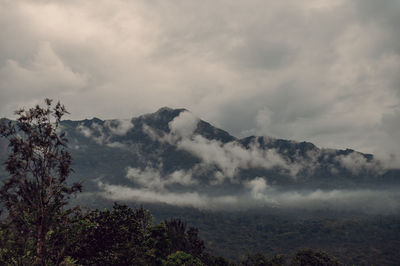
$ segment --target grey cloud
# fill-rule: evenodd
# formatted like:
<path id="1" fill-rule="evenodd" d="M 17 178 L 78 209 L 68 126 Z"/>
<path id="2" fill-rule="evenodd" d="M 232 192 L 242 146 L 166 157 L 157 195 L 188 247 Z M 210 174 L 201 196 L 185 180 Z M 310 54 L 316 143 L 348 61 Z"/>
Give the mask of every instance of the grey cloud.
<path id="1" fill-rule="evenodd" d="M 2 103 L 5 108 L 9 107 L 11 102 L 27 99 L 28 103 L 39 96 L 44 95 L 49 95 L 49 97 L 56 95 L 61 96 L 64 92 L 73 93 L 86 85 L 86 79 L 85 75 L 74 72 L 62 62 L 49 43 L 42 43 L 31 59 L 25 65 L 14 59 L 7 59 L 4 64 L 0 69 L 0 87 L 7 98 L 2 98 Z"/>
<path id="2" fill-rule="evenodd" d="M 0 115 L 9 117 L 16 108 L 39 102 L 45 97 L 60 99 L 71 111 L 73 120 L 89 117 L 114 118 L 125 118 L 156 110 L 161 106 L 185 107 L 208 121 L 230 131 L 235 135 L 257 134 L 311 141 L 323 147 L 341 148 L 348 147 L 365 152 L 385 154 L 385 147 L 393 148 L 389 152 L 398 155 L 400 144 L 388 135 L 394 135 L 397 130 L 381 118 L 395 113 L 400 103 L 400 64 L 399 3 L 393 0 L 378 1 L 266 1 L 252 0 L 243 2 L 222 1 L 180 2 L 150 1 L 97 1 L 4 1 L 0 3 L 0 81 Z"/>
<path id="3" fill-rule="evenodd" d="M 293 56 L 294 52 L 290 50 L 291 49 L 284 46 L 287 44 L 272 43 L 272 44 L 267 41 L 261 40 L 251 41 L 245 44 L 240 47 L 235 48 L 237 56 L 237 60 L 240 65 L 250 67 L 272 69 L 278 69 L 281 67 L 283 67 L 291 61 L 291 56 Z M 268 36 L 265 37 L 268 39 Z"/>
<path id="4" fill-rule="evenodd" d="M 394 213 L 398 213 L 400 209 L 399 199 L 400 195 L 395 189 L 391 190 L 338 190 L 326 191 L 318 190 L 307 193 L 295 192 L 290 192 L 279 194 L 274 198 L 276 201 L 278 206 L 290 208 L 319 209 L 328 209 L 352 211 L 356 211 L 368 213 L 378 213 L 383 214 Z"/>

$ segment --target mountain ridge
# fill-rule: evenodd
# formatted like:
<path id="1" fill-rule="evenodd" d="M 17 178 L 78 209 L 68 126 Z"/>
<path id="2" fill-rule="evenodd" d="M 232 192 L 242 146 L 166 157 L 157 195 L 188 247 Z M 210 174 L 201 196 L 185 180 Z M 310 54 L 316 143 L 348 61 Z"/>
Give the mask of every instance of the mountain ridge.
<path id="1" fill-rule="evenodd" d="M 74 173 L 71 177 L 73 181 L 84 181 L 85 190 L 115 200 L 122 199 L 203 208 L 224 208 L 228 206 L 276 206 L 291 206 L 297 204 L 295 197 L 306 203 L 317 196 L 329 204 L 338 198 L 340 193 L 353 198 L 352 192 L 361 190 L 370 197 L 378 197 L 377 189 L 387 190 L 399 184 L 398 172 L 386 168 L 370 154 L 366 154 L 349 149 L 341 150 L 320 148 L 310 142 L 288 140 L 262 136 L 253 136 L 238 138 L 219 128 L 195 116 L 185 108 L 174 109 L 163 106 L 155 112 L 128 119 L 113 119 L 103 120 L 96 118 L 75 121 L 71 120 L 63 120 L 61 125 L 67 136 L 73 160 Z M 290 193 L 291 201 L 287 202 L 282 193 Z M 369 194 L 369 189 L 375 192 Z"/>

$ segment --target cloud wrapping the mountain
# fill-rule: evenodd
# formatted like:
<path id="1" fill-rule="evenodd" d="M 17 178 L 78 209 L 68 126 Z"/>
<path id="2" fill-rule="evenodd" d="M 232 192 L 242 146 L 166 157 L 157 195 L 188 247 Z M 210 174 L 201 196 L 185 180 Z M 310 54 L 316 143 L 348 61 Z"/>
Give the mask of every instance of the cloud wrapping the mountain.
<path id="1" fill-rule="evenodd" d="M 292 154 L 295 159 L 290 160 L 275 149 L 264 149 L 260 147 L 256 137 L 247 148 L 235 141 L 224 143 L 220 141 L 212 139 L 208 139 L 199 134 L 195 134 L 199 119 L 187 111 L 183 111 L 169 123 L 170 133 L 168 134 L 156 130 L 146 125 L 143 126 L 143 131 L 147 134 L 155 141 L 166 142 L 177 147 L 177 148 L 188 152 L 200 159 L 203 167 L 217 166 L 219 170 L 214 173 L 214 177 L 213 184 L 219 184 L 223 182 L 227 179 L 231 182 L 235 182 L 240 169 L 245 169 L 258 168 L 279 170 L 284 174 L 289 175 L 295 178 L 300 171 L 304 171 L 311 175 L 321 164 L 317 161 L 321 155 L 328 156 L 334 156 L 334 161 L 338 162 L 341 167 L 345 168 L 355 175 L 360 174 L 362 171 L 375 174 L 382 174 L 385 169 L 381 162 L 374 159 L 368 160 L 361 154 L 357 152 L 352 152 L 347 155 L 337 155 L 333 154 L 336 150 L 324 149 L 314 149 L 308 150 L 304 156 L 297 154 Z M 277 141 L 272 138 L 262 137 L 265 143 Z M 335 165 L 330 165 L 332 173 L 338 172 Z"/>
<path id="2" fill-rule="evenodd" d="M 104 131 L 103 132 L 103 128 L 100 124 L 93 122 L 90 127 L 84 126 L 86 125 L 80 124 L 77 128 L 78 132 L 79 132 L 86 137 L 91 139 L 97 143 L 98 144 L 103 145 L 107 138 Z"/>
<path id="3" fill-rule="evenodd" d="M 104 125 L 107 129 L 111 131 L 112 134 L 117 134 L 115 135 L 123 136 L 130 130 L 134 127 L 133 123 L 128 119 L 116 119 L 112 120 L 106 120 L 104 124 Z"/>
<path id="4" fill-rule="evenodd" d="M 295 208 L 300 209 L 314 210 L 325 209 L 345 211 L 359 211 L 367 213 L 381 214 L 396 213 L 400 210 L 400 193 L 394 189 L 390 190 L 353 189 L 309 190 L 280 190 L 268 184 L 266 177 L 261 176 L 248 180 L 240 178 L 236 175 L 239 169 L 262 168 L 269 169 L 276 167 L 286 170 L 286 174 L 292 174 L 304 168 L 313 170 L 318 164 L 318 159 L 321 155 L 328 156 L 333 156 L 333 160 L 354 174 L 358 174 L 362 171 L 381 171 L 381 166 L 374 160 L 369 161 L 359 153 L 353 152 L 346 155 L 335 156 L 334 150 L 325 150 L 313 149 L 307 152 L 305 157 L 297 156 L 297 162 L 290 163 L 273 149 L 263 149 L 254 142 L 246 149 L 235 142 L 222 143 L 215 140 L 209 140 L 194 133 L 199 119 L 187 112 L 183 112 L 169 123 L 171 133 L 165 134 L 145 125 L 143 129 L 154 141 L 166 142 L 190 153 L 201 159 L 201 163 L 188 170 L 177 170 L 169 174 L 162 174 L 162 165 L 152 167 L 148 166 L 143 169 L 128 167 L 126 178 L 132 181 L 133 186 L 124 186 L 102 183 L 98 184 L 103 197 L 114 200 L 120 200 L 170 204 L 176 206 L 183 206 L 209 210 L 244 210 L 253 208 L 268 207 L 287 209 Z M 218 197 L 210 190 L 206 193 L 203 186 L 195 177 L 203 171 L 213 165 L 217 166 L 219 170 L 214 170 L 214 175 L 209 184 L 214 190 L 223 188 L 223 182 L 227 180 L 234 184 L 239 185 L 240 189 L 233 193 L 227 193 L 222 189 Z M 169 185 L 183 185 L 179 190 L 170 190 Z M 331 171 L 337 171 L 333 166 Z"/>
<path id="5" fill-rule="evenodd" d="M 112 148 L 127 148 L 126 145 L 118 141 L 112 141 L 113 135 L 122 136 L 126 135 L 127 132 L 134 127 L 134 126 L 131 120 L 119 120 L 116 119 L 112 120 L 106 120 L 103 125 L 93 122 L 90 126 L 86 126 L 82 123 L 77 127 L 77 131 L 87 138 L 91 139 L 100 145 L 105 145 Z"/>
<path id="6" fill-rule="evenodd" d="M 264 194 L 265 194 L 268 187 L 267 183 L 265 179 L 261 177 L 257 177 L 253 179 L 244 183 L 245 187 L 249 188 L 253 197 L 256 199 L 258 199 L 263 198 Z"/>
<path id="7" fill-rule="evenodd" d="M 177 147 L 183 150 L 187 151 L 200 158 L 205 163 L 210 165 L 214 164 L 220 168 L 223 173 L 227 178 L 234 179 L 239 169 L 257 168 L 258 167 L 266 169 L 271 169 L 275 167 L 279 167 L 289 171 L 290 174 L 295 175 L 297 172 L 297 166 L 294 164 L 289 164 L 273 149 L 269 149 L 265 150 L 261 149 L 255 145 L 251 145 L 249 149 L 246 149 L 239 144 L 232 142 L 224 144 L 218 141 L 213 140 L 209 140 L 199 135 L 195 135 L 192 139 L 183 139 L 177 143 Z"/>
<path id="8" fill-rule="evenodd" d="M 347 169 L 351 172 L 356 175 L 360 173 L 362 171 L 366 171 L 371 172 L 377 174 L 382 174 L 384 170 L 381 164 L 376 160 L 367 161 L 367 160 L 362 154 L 355 152 L 353 152 L 347 155 L 340 155 L 335 157 L 335 160 L 339 162 L 343 167 Z"/>
<path id="9" fill-rule="evenodd" d="M 356 189 L 354 190 L 333 190 L 327 191 L 321 190 L 317 190 L 309 192 L 298 192 L 300 191 L 279 193 L 274 196 L 278 207 L 289 208 L 302 208 L 311 210 L 326 209 L 345 211 L 357 211 L 372 214 L 387 214 L 398 213 L 400 210 L 400 194 L 397 189 L 387 190 Z"/>
<path id="10" fill-rule="evenodd" d="M 188 186 L 197 184 L 198 182 L 192 178 L 192 174 L 191 170 L 187 171 L 181 170 L 174 171 L 173 173 L 166 175 L 161 174 L 160 170 L 151 167 L 147 167 L 143 170 L 138 168 L 128 167 L 126 171 L 127 171 L 126 178 L 132 181 L 136 185 L 140 187 L 156 191 L 164 190 L 167 185 L 175 184 L 179 184 L 184 186 Z"/>
<path id="11" fill-rule="evenodd" d="M 239 206 L 240 202 L 238 202 L 236 197 L 232 196 L 227 196 L 209 197 L 206 195 L 200 194 L 196 192 L 189 192 L 179 193 L 141 189 L 124 186 L 105 184 L 99 181 L 98 186 L 104 191 L 99 194 L 106 198 L 113 200 L 138 201 L 152 203 L 164 203 L 176 206 L 185 207 L 192 207 L 202 209 L 216 210 L 227 207 Z"/>
<path id="12" fill-rule="evenodd" d="M 260 168 L 269 169 L 276 168 L 280 168 L 287 173 L 295 177 L 301 166 L 295 163 L 289 163 L 273 149 L 262 149 L 254 143 L 247 149 L 236 142 L 223 143 L 216 140 L 210 140 L 198 134 L 194 134 L 198 123 L 199 119 L 187 111 L 182 112 L 169 123 L 170 133 L 158 132 L 145 124 L 142 130 L 154 140 L 168 143 L 175 146 L 179 149 L 187 151 L 202 160 L 202 167 L 212 166 L 216 166 L 221 170 L 215 174 L 213 184 L 219 184 L 226 179 L 235 182 L 239 169 Z"/>
<path id="13" fill-rule="evenodd" d="M 178 117 L 174 118 L 169 124 L 169 128 L 170 128 L 172 134 L 185 138 L 191 137 L 194 131 L 196 130 L 198 122 L 199 122 L 199 118 L 195 117 L 191 112 L 185 111 L 180 113 Z"/>
<path id="14" fill-rule="evenodd" d="M 289 160 L 285 155 L 286 149 L 281 155 L 274 149 L 265 149 L 260 147 L 260 138 L 255 138 L 246 148 L 235 141 L 224 143 L 201 136 L 201 131 L 197 131 L 199 119 L 187 111 L 183 111 L 168 124 L 170 129 L 168 133 L 151 127 L 144 124 L 142 129 L 154 141 L 164 142 L 190 153 L 200 159 L 200 163 L 196 164 L 190 169 L 179 169 L 168 173 L 164 172 L 162 164 L 155 164 L 142 168 L 127 167 L 125 177 L 132 182 L 131 187 L 99 182 L 98 185 L 101 190 L 101 195 L 112 200 L 121 200 L 157 203 L 164 203 L 179 206 L 187 206 L 203 209 L 220 210 L 224 209 L 235 210 L 243 210 L 251 208 L 270 207 L 287 209 L 294 208 L 302 208 L 312 210 L 325 209 L 358 211 L 374 213 L 386 213 L 397 212 L 400 207 L 398 201 L 400 194 L 394 190 L 353 189 L 349 190 L 339 189 L 323 190 L 319 189 L 307 190 L 282 190 L 267 182 L 269 176 L 260 176 L 250 179 L 238 175 L 240 170 L 258 168 L 280 170 L 282 174 L 290 175 L 294 178 L 298 172 L 306 169 L 312 172 L 320 166 L 318 161 L 321 156 L 326 160 L 331 157 L 333 162 L 346 169 L 355 175 L 362 173 L 379 173 L 382 169 L 380 163 L 374 160 L 368 160 L 361 154 L 357 152 L 351 152 L 345 155 L 336 155 L 337 151 L 320 149 L 311 147 L 304 155 L 298 154 L 292 154 L 295 160 Z M 100 145 L 111 145 L 111 138 L 125 133 L 134 126 L 128 123 L 120 128 L 120 123 L 115 122 L 105 122 L 103 126 L 98 123 L 93 123 L 89 126 L 79 125 L 77 130 L 85 136 L 92 139 Z M 207 169 L 213 169 L 208 173 L 209 183 L 205 184 L 196 178 L 204 174 Z M 236 191 L 231 193 L 223 190 L 226 181 L 236 186 Z M 272 138 L 261 138 L 264 144 L 273 144 L 276 140 Z M 337 166 L 333 164 L 326 167 L 332 167 L 331 171 L 338 171 Z M 287 142 L 291 145 L 296 145 L 296 143 Z M 364 202 L 371 202 L 367 206 Z M 206 190 L 204 185 L 209 186 Z"/>
<path id="15" fill-rule="evenodd" d="M 238 194 L 214 196 L 194 191 L 188 192 L 172 192 L 165 190 L 161 191 L 116 185 L 112 185 L 99 182 L 98 185 L 101 190 L 100 195 L 111 200 L 136 201 L 154 203 L 164 203 L 175 206 L 186 207 L 192 207 L 205 210 L 226 210 L 237 211 L 263 207 L 281 208 L 283 210 L 289 210 L 294 208 L 308 210 L 322 210 L 353 211 L 371 214 L 391 214 L 400 212 L 400 193 L 396 189 L 390 190 L 371 190 L 367 189 L 351 190 L 335 190 L 325 191 L 321 190 L 307 191 L 289 191 L 283 192 L 267 187 L 262 178 L 256 178 L 246 184 L 248 191 Z"/>

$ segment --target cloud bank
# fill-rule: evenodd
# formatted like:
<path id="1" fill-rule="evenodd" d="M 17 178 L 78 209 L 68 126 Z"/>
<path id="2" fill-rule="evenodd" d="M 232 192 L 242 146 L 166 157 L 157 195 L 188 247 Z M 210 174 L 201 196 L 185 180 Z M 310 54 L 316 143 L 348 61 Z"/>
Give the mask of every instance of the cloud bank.
<path id="1" fill-rule="evenodd" d="M 220 170 L 214 174 L 214 183 L 221 183 L 228 178 L 231 182 L 235 182 L 239 169 L 261 168 L 268 169 L 279 169 L 292 175 L 295 176 L 299 170 L 300 166 L 293 162 L 289 163 L 274 149 L 262 149 L 254 142 L 248 149 L 236 142 L 223 143 L 217 140 L 210 140 L 199 134 L 194 133 L 200 120 L 188 111 L 182 112 L 169 123 L 170 133 L 158 132 L 148 126 L 144 126 L 143 130 L 154 140 L 162 142 L 166 142 L 177 147 L 177 148 L 188 152 L 200 159 L 202 163 L 201 167 L 206 168 L 215 166 Z"/>
<path id="2" fill-rule="evenodd" d="M 400 212 L 400 194 L 398 189 L 388 190 L 371 190 L 367 189 L 353 190 L 334 190 L 326 191 L 322 190 L 308 191 L 278 191 L 268 187 L 262 178 L 257 178 L 245 184 L 245 189 L 239 194 L 228 194 L 217 196 L 195 191 L 185 192 L 174 192 L 166 190 L 162 191 L 124 186 L 106 184 L 99 182 L 98 185 L 101 190 L 100 195 L 108 199 L 115 200 L 155 203 L 163 203 L 180 207 L 191 207 L 206 210 L 221 210 L 240 211 L 249 209 L 266 207 L 287 210 L 293 209 L 318 210 L 355 211 L 371 214 L 391 214 Z"/>
<path id="3" fill-rule="evenodd" d="M 143 130 L 154 140 L 168 143 L 199 158 L 200 162 L 188 170 L 176 170 L 170 173 L 164 173 L 162 164 L 142 168 L 127 167 L 125 178 L 131 181 L 130 185 L 115 185 L 99 181 L 100 196 L 113 200 L 136 201 L 142 202 L 161 203 L 182 207 L 190 207 L 209 210 L 242 210 L 265 207 L 287 209 L 301 209 L 316 210 L 323 209 L 385 214 L 400 212 L 400 193 L 398 189 L 332 189 L 328 190 L 316 189 L 282 189 L 268 183 L 268 176 L 260 176 L 253 178 L 244 178 L 239 174 L 239 170 L 255 168 L 272 169 L 280 169 L 295 179 L 298 171 L 317 167 L 317 159 L 321 154 L 321 150 L 310 150 L 304 158 L 299 157 L 298 161 L 290 161 L 274 149 L 263 149 L 254 142 L 246 149 L 236 141 L 225 143 L 215 140 L 210 140 L 196 133 L 199 119 L 187 111 L 183 111 L 169 123 L 169 134 L 144 125 Z M 333 161 L 355 175 L 365 172 L 379 173 L 383 169 L 379 162 L 374 160 L 368 160 L 358 152 L 351 152 L 346 155 L 335 155 L 333 151 L 327 150 L 325 156 L 333 155 Z M 198 179 L 207 169 L 211 169 L 208 183 Z M 225 187 L 232 184 L 237 188 L 232 191 Z M 331 171 L 337 171 L 333 166 Z M 271 138 L 265 141 L 273 141 Z"/>

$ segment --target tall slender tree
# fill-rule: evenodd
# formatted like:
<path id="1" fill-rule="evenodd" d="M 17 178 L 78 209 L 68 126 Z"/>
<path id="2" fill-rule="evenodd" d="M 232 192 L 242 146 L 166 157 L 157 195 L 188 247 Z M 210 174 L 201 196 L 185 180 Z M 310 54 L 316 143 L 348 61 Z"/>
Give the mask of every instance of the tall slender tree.
<path id="1" fill-rule="evenodd" d="M 68 185 L 66 181 L 71 171 L 71 156 L 67 149 L 67 140 L 65 134 L 61 132 L 60 127 L 61 118 L 68 113 L 64 106 L 59 103 L 53 105 L 51 99 L 45 99 L 45 106 L 36 106 L 27 110 L 21 109 L 15 112 L 18 117 L 16 121 L 3 121 L 0 126 L 0 135 L 9 140 L 9 156 L 5 163 L 9 176 L 4 182 L 0 190 L 0 199 L 2 207 L 6 212 L 8 226 L 13 228 L 13 234 L 18 238 L 30 241 L 34 247 L 32 263 L 38 265 L 58 264 L 62 261 L 64 248 L 56 246 L 62 242 L 56 236 L 61 236 L 63 231 L 67 230 L 66 222 L 73 209 L 66 210 L 66 206 L 71 195 L 81 191 L 82 187 L 80 183 Z"/>

